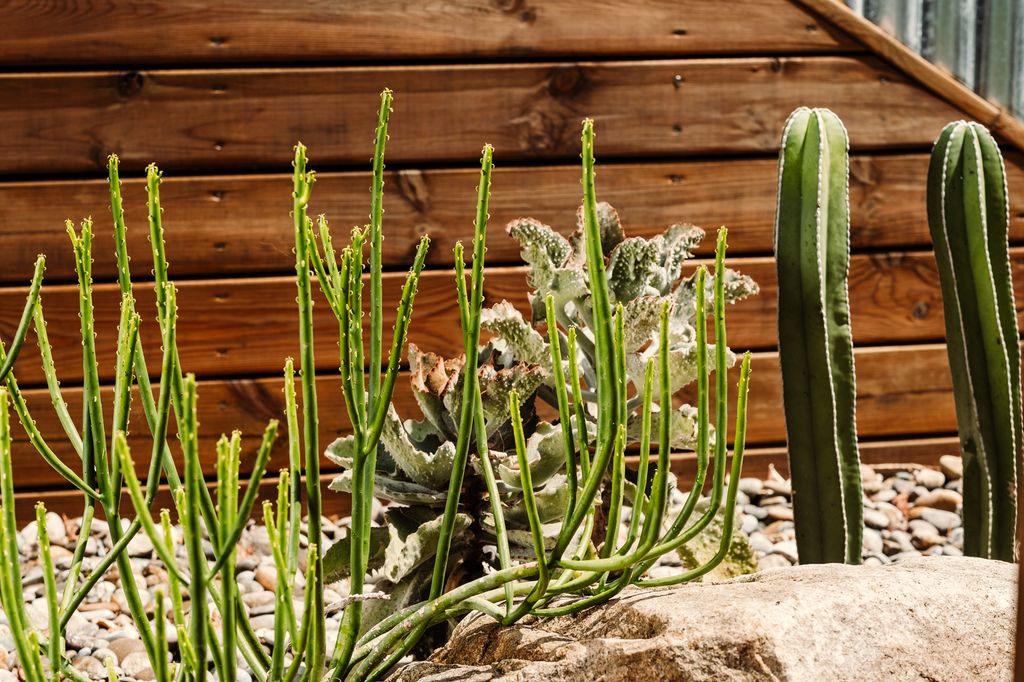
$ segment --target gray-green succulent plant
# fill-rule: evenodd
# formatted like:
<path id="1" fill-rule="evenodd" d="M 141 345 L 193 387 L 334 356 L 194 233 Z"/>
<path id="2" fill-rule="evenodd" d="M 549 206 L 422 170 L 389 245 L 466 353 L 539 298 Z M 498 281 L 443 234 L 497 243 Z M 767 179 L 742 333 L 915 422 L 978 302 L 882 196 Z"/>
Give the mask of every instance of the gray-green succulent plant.
<path id="1" fill-rule="evenodd" d="M 528 218 L 511 221 L 506 230 L 519 244 L 528 269 L 530 313 L 528 320 L 512 303 L 503 300 L 481 311 L 480 324 L 493 338 L 479 350 L 477 369 L 488 448 L 503 509 L 508 551 L 512 557 L 533 557 L 530 523 L 525 509 L 509 411 L 509 395 L 518 395 L 534 494 L 547 545 L 554 545 L 569 494 L 561 426 L 546 418 L 558 409 L 549 339 L 536 328 L 547 323 L 545 298 L 551 295 L 561 343 L 567 350 L 571 328 L 576 368 L 566 361 L 560 374 L 570 395 L 577 366 L 582 373 L 579 406 L 584 423 L 593 424 L 597 416 L 595 343 L 590 330 L 593 321 L 581 210 L 577 230 L 568 239 L 541 222 Z M 411 386 L 423 419 L 403 419 L 392 404 L 387 413 L 376 460 L 375 494 L 394 503 L 386 510 L 388 533 L 379 533 L 374 539 L 376 587 L 392 594 L 392 600 L 365 605 L 364 627 L 420 598 L 426 587 L 455 456 L 466 357 L 444 358 L 409 345 Z M 705 235 L 701 227 L 677 223 L 653 238 L 626 237 L 617 212 L 606 202 L 597 206 L 611 303 L 623 305 L 626 375 L 633 388 L 628 403 L 627 446 L 641 441 L 641 396 L 647 362 L 658 355 L 661 304 L 669 302 L 670 386 L 674 393 L 697 378 L 696 277 L 682 277 L 683 267 Z M 495 519 L 489 508 L 482 459 L 474 453 L 465 476 L 451 558 L 466 579 L 481 575 L 485 564 L 498 566 Z M 697 446 L 697 409 L 684 403 L 672 412 L 672 448 L 691 449 Z M 333 441 L 325 454 L 345 470 L 330 484 L 333 490 L 352 492 L 352 435 Z M 735 302 L 759 291 L 752 278 L 727 269 L 724 276 L 726 301 Z M 346 574 L 347 543 L 327 552 L 328 580 Z M 708 345 L 708 368 L 714 367 L 714 345 Z M 592 445 L 597 429 L 588 428 L 587 440 Z M 654 412 L 652 432 L 657 433 L 658 413 Z M 729 366 L 736 357 L 727 351 Z"/>

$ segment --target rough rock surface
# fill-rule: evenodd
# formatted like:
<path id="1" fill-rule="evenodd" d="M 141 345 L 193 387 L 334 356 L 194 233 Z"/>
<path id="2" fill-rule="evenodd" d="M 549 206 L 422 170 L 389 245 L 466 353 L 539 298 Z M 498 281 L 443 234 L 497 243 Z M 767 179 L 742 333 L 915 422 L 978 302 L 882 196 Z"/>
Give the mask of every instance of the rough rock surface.
<path id="1" fill-rule="evenodd" d="M 412 663 L 392 676 L 392 682 L 479 682 L 543 680 L 602 682 L 661 680 L 1011 680 L 1017 567 L 1007 563 L 960 557 L 916 557 L 888 566 L 816 565 L 769 570 L 717 584 L 693 584 L 658 590 L 637 590 L 576 616 L 539 621 L 529 620 L 505 629 L 483 616 L 470 617 L 458 627 L 451 641 L 427 662 Z"/>

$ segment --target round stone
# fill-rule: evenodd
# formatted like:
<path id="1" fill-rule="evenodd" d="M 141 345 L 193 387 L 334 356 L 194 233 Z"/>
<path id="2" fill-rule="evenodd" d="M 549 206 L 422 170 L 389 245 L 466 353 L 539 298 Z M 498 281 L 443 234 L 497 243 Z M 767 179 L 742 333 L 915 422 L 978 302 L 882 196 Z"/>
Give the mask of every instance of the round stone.
<path id="1" fill-rule="evenodd" d="M 960 516 L 953 512 L 926 507 L 914 507 L 910 512 L 911 518 L 919 518 L 925 520 L 937 528 L 940 532 L 947 532 L 960 526 L 962 522 Z"/>
<path id="2" fill-rule="evenodd" d="M 929 489 L 941 488 L 946 483 L 946 477 L 942 472 L 927 468 L 922 468 L 914 471 L 914 478 L 919 484 Z"/>
<path id="3" fill-rule="evenodd" d="M 890 525 L 890 517 L 884 512 L 874 509 L 869 508 L 864 510 L 864 521 L 867 526 L 872 528 L 879 529 L 888 528 Z"/>
<path id="4" fill-rule="evenodd" d="M 155 680 L 155 675 L 152 666 L 146 653 L 137 651 L 129 654 L 123 659 L 120 665 L 125 675 L 140 680 Z"/>
<path id="5" fill-rule="evenodd" d="M 791 507 L 780 504 L 777 504 L 766 507 L 767 517 L 770 519 L 778 521 L 791 521 L 794 519 L 793 510 Z"/>
<path id="6" fill-rule="evenodd" d="M 106 672 L 105 663 L 101 660 L 91 655 L 83 656 L 80 655 L 74 658 L 71 663 L 72 667 L 78 672 L 87 675 L 92 678 L 99 679 L 106 677 Z"/>
<path id="7" fill-rule="evenodd" d="M 863 548 L 862 553 L 865 555 L 875 555 L 883 553 L 883 541 L 879 531 L 872 528 L 865 528 L 863 535 Z"/>
<path id="8" fill-rule="evenodd" d="M 943 488 L 939 488 L 931 491 L 917 498 L 914 503 L 916 507 L 929 507 L 946 511 L 955 512 L 962 503 L 962 495 L 955 491 Z"/>
<path id="9" fill-rule="evenodd" d="M 939 465 L 944 475 L 950 479 L 961 479 L 963 475 L 963 461 L 961 457 L 957 455 L 944 455 L 939 458 Z"/>
<path id="10" fill-rule="evenodd" d="M 145 646 L 141 640 L 132 638 L 127 636 L 122 636 L 108 643 L 106 648 L 111 651 L 115 655 L 118 662 L 126 660 L 129 655 L 136 653 L 142 653 L 145 657 Z"/>

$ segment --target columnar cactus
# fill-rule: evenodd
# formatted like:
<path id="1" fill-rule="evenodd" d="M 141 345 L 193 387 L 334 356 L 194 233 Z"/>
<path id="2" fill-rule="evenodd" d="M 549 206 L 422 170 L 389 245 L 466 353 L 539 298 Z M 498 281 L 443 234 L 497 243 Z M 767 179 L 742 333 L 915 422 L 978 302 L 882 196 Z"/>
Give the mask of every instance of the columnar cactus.
<path id="1" fill-rule="evenodd" d="M 862 492 L 855 422 L 855 374 L 847 284 L 849 257 L 848 143 L 844 124 L 830 110 L 800 108 L 793 112 L 786 123 L 781 142 L 775 240 L 779 295 L 778 313 L 780 358 L 790 466 L 794 490 L 794 510 L 800 563 L 860 562 L 863 529 Z"/>
<path id="2" fill-rule="evenodd" d="M 936 143 L 929 168 L 927 201 L 929 223 L 941 280 L 949 362 L 952 372 L 957 419 L 964 464 L 964 552 L 970 555 L 1009 560 L 1015 559 L 1016 488 L 1021 449 L 1021 362 L 1013 287 L 1009 266 L 1007 188 L 1002 156 L 990 133 L 981 124 L 958 121 L 946 126 Z"/>

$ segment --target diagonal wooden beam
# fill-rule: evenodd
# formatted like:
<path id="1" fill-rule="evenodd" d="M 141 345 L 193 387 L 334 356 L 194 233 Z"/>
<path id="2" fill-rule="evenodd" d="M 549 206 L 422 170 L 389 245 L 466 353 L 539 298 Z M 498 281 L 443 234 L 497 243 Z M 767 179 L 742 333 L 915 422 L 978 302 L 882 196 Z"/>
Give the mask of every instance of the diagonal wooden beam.
<path id="1" fill-rule="evenodd" d="M 984 98 L 960 82 L 947 71 L 929 62 L 897 39 L 855 12 L 839 0 L 793 0 L 798 4 L 809 10 L 825 21 L 845 32 L 928 90 L 986 126 L 1000 138 L 1012 144 L 1019 150 L 1024 150 L 1024 123 L 1006 109 Z"/>

